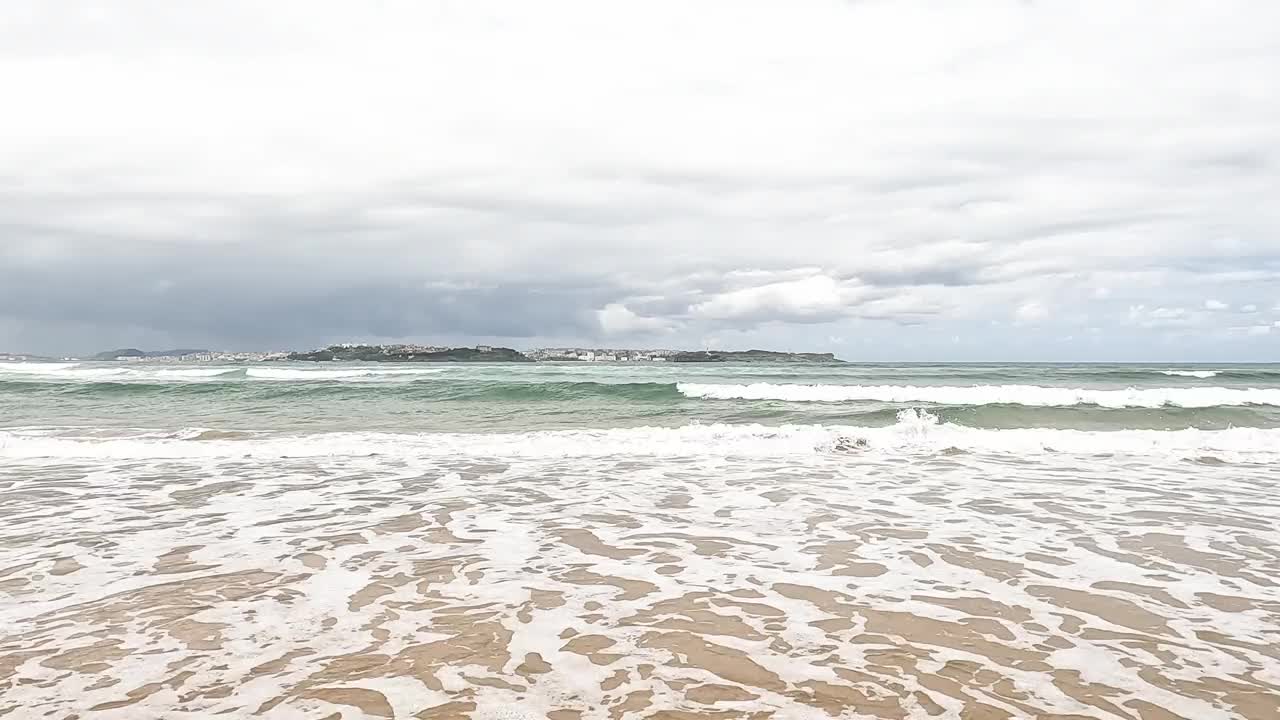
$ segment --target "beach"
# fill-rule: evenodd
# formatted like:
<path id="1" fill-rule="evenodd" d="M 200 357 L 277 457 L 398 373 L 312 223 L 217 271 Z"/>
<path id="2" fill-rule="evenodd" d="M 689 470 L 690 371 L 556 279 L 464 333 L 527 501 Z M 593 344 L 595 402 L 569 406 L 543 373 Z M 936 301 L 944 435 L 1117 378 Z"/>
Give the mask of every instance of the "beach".
<path id="1" fill-rule="evenodd" d="M 0 372 L 0 718 L 548 718 L 556 720 L 663 718 L 1010 718 L 1259 719 L 1280 717 L 1280 399 L 1277 366 L 744 365 L 711 367 L 270 365 L 213 367 L 15 362 Z"/>

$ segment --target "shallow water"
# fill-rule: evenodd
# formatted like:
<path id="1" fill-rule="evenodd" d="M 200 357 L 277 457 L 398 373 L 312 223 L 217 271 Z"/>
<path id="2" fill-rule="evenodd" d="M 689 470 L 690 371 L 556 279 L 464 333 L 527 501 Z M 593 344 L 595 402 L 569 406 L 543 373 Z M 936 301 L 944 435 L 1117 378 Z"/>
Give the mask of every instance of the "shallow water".
<path id="1" fill-rule="evenodd" d="M 369 431 L 353 413 L 342 431 L 312 431 L 305 423 L 252 429 L 162 410 L 133 397 L 146 424 L 57 422 L 55 407 L 38 421 L 6 412 L 0 443 L 0 717 L 165 718 L 790 718 L 1272 718 L 1280 715 L 1280 507 L 1274 432 L 1262 427 L 1092 430 L 1034 427 L 1011 431 L 939 422 L 922 407 L 892 406 L 896 417 L 878 426 L 720 423 L 674 427 L 545 426 L 512 433 L 474 424 L 463 432 Z"/>

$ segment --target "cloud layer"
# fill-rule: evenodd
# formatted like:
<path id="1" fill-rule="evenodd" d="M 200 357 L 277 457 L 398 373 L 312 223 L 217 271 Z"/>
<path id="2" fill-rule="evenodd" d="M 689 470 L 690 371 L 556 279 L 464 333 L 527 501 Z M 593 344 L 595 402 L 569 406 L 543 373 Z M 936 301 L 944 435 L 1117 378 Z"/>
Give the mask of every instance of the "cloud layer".
<path id="1" fill-rule="evenodd" d="M 1145 2 L 883 1 L 799 3 L 389 2 L 371 6 L 321 2 L 228 2 L 189 7 L 141 1 L 0 4 L 0 79 L 7 109 L 0 117 L 0 350 L 69 353 L 119 346 L 303 347 L 347 339 L 822 349 L 853 359 L 1274 359 L 1280 344 L 1280 111 L 1280 5 L 1260 2 L 1170 2 L 1157 13 Z"/>

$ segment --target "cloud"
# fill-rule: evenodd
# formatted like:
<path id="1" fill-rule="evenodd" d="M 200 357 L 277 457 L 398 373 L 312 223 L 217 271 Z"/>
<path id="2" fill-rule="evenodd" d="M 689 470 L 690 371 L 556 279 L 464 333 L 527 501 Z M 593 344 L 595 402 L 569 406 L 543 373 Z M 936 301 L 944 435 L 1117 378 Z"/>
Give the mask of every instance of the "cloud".
<path id="1" fill-rule="evenodd" d="M 596 312 L 601 331 L 606 335 L 612 336 L 619 335 L 637 335 L 666 332 L 672 331 L 673 327 L 671 322 L 662 318 L 640 316 L 620 303 L 611 303 L 602 309 Z"/>
<path id="2" fill-rule="evenodd" d="M 828 348 L 834 336 L 862 357 L 937 359 L 930 338 L 959 336 L 985 358 L 1060 356 L 1051 338 L 1090 336 L 1117 359 L 1161 350 L 1181 358 L 1230 351 L 1271 357 L 1263 341 L 1245 348 L 1231 309 L 1270 303 L 1280 279 L 1280 219 L 1271 195 L 1280 181 L 1280 109 L 1269 90 L 1280 71 L 1280 5 L 1236 0 L 1210 5 L 1177 0 L 1157 17 L 1122 3 L 867 3 L 653 2 L 623 7 L 578 1 L 440 3 L 218 2 L 177 10 L 149 0 L 71 2 L 0 7 L 0 75 L 7 97 L 0 123 L 0 350 L 64 353 L 127 345 L 305 346 L 340 339 L 493 340 L 519 345 L 600 342 L 660 333 L 664 344 Z M 709 52 L 706 31 L 728 27 Z"/>
<path id="3" fill-rule="evenodd" d="M 1204 322 L 1206 318 L 1206 314 L 1179 307 L 1169 307 L 1161 306 L 1150 308 L 1144 305 L 1138 305 L 1129 307 L 1128 316 L 1128 322 L 1140 328 L 1155 329 L 1177 329 L 1195 326 Z"/>
<path id="4" fill-rule="evenodd" d="M 829 321 L 842 314 L 866 292 L 854 284 L 846 284 L 826 275 L 818 274 L 806 278 L 768 283 L 724 292 L 691 307 L 691 313 L 694 317 L 711 320 L 740 320 L 744 319 L 807 322 Z"/>
<path id="5" fill-rule="evenodd" d="M 1207 310 L 1216 311 L 1228 310 L 1231 307 L 1225 303 L 1215 299 L 1208 299 L 1204 301 L 1204 306 Z"/>
<path id="6" fill-rule="evenodd" d="M 1049 312 L 1047 308 L 1042 302 L 1033 300 L 1024 303 L 1015 309 L 1014 316 L 1017 321 L 1023 323 L 1036 323 L 1045 319 L 1049 316 Z"/>

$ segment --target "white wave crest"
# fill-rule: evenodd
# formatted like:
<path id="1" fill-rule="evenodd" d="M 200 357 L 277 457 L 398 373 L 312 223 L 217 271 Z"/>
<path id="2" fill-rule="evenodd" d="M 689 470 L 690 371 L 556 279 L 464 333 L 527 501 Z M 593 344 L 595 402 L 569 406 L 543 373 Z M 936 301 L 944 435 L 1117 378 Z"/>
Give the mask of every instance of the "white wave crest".
<path id="1" fill-rule="evenodd" d="M 155 371 L 155 377 L 162 378 L 194 379 L 207 378 L 214 378 L 236 372 L 235 368 L 220 367 L 220 368 L 165 369 Z"/>
<path id="2" fill-rule="evenodd" d="M 71 364 L 58 365 L 48 364 L 38 368 L 33 367 L 29 369 L 16 371 L 25 377 L 43 381 L 95 381 L 128 377 L 133 374 L 129 369 L 123 368 L 101 367 L 83 367 L 79 365 Z M 7 368 L 2 372 L 9 372 Z"/>
<path id="3" fill-rule="evenodd" d="M 30 362 L 0 362 L 0 373 L 47 375 L 57 374 L 70 369 L 78 367 L 79 363 L 52 363 Z"/>
<path id="4" fill-rule="evenodd" d="M 748 385 L 677 383 L 677 391 L 690 398 L 720 399 L 773 400 L 796 402 L 827 402 L 876 401 L 890 403 L 926 403 L 946 405 L 979 405 L 1002 404 L 1054 407 L 1081 405 L 1094 405 L 1110 408 L 1138 407 L 1153 408 L 1168 406 L 1190 408 L 1254 405 L 1280 406 L 1280 389 L 1206 387 L 1202 388 L 1159 388 L 1111 390 L 1048 387 L 1027 385 L 932 386 L 862 385 L 808 385 L 759 383 Z"/>
<path id="5" fill-rule="evenodd" d="M 188 368 L 173 368 L 110 366 L 87 366 L 77 363 L 0 363 L 0 375 L 7 373 L 19 374 L 24 377 L 44 381 L 99 381 L 104 380 L 126 382 L 165 381 L 205 381 L 238 374 L 243 370 L 238 366 L 227 366 Z M 356 367 L 339 369 L 261 368 L 249 368 L 242 371 L 248 378 L 289 381 L 370 380 L 428 375 L 446 372 L 448 368 L 384 368 Z"/>
<path id="6" fill-rule="evenodd" d="M 1160 373 L 1167 376 L 1188 377 L 1204 379 L 1215 377 L 1219 374 L 1219 371 L 1203 370 L 1165 370 Z"/>
<path id="7" fill-rule="evenodd" d="M 188 368 L 122 367 L 85 366 L 78 363 L 31 363 L 27 364 L 0 364 L 0 375 L 7 373 L 16 373 L 35 380 L 53 382 L 75 381 L 88 382 L 101 381 L 124 382 L 169 381 L 194 381 L 207 380 L 238 371 L 235 367 Z"/>
<path id="8" fill-rule="evenodd" d="M 1223 460 L 1274 461 L 1280 459 L 1280 429 L 1240 428 L 1212 431 L 1190 429 L 1173 431 L 1136 430 L 1088 431 L 1053 429 L 981 429 L 945 423 L 925 411 L 905 410 L 894 425 L 883 427 L 800 425 L 773 427 L 757 425 L 691 425 L 675 428 L 653 427 L 482 434 L 445 433 L 415 434 L 345 432 L 293 435 L 266 433 L 228 433 L 236 439 L 183 439 L 212 437 L 207 431 L 184 433 L 136 430 L 111 438 L 99 432 L 53 431 L 49 428 L 0 430 L 0 458 L 100 458 L 104 459 L 277 458 L 348 456 L 434 457 L 583 458 L 630 456 L 708 456 L 754 458 L 826 455 L 845 453 L 934 454 L 945 451 L 1032 456 L 1047 453 L 1190 457 L 1212 455 Z"/>
<path id="9" fill-rule="evenodd" d="M 448 368 L 359 368 L 336 370 L 326 369 L 252 368 L 246 372 L 247 377 L 272 380 L 296 380 L 311 381 L 365 379 L 436 374 L 446 372 Z"/>

